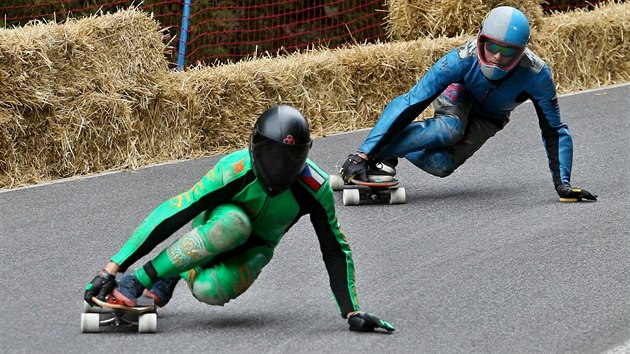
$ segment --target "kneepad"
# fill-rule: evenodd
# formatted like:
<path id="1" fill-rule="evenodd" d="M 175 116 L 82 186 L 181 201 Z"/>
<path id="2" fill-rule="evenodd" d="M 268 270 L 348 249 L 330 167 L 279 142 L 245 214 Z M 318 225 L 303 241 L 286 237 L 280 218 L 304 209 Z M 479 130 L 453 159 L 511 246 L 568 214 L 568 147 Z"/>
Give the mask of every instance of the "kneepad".
<path id="1" fill-rule="evenodd" d="M 217 207 L 205 216 L 205 222 L 197 227 L 198 233 L 203 237 L 206 248 L 210 254 L 216 255 L 237 247 L 245 242 L 251 234 L 252 226 L 248 216 L 239 206 L 229 204 L 225 204 Z"/>

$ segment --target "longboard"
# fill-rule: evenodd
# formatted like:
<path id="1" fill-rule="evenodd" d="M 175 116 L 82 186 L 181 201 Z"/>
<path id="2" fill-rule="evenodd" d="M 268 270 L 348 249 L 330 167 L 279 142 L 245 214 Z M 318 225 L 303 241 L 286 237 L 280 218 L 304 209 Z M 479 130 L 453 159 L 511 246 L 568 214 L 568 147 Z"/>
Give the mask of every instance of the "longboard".
<path id="1" fill-rule="evenodd" d="M 81 315 L 81 333 L 91 333 L 100 332 L 102 327 L 110 326 L 119 327 L 137 327 L 138 333 L 155 333 L 157 329 L 157 309 L 153 299 L 143 296 L 138 299 L 138 306 L 128 306 L 118 303 L 110 301 L 102 301 L 94 297 L 92 299 L 97 306 L 92 306 L 85 302 L 84 305 L 84 311 Z"/>
<path id="2" fill-rule="evenodd" d="M 394 204 L 402 204 L 406 202 L 406 194 L 404 188 L 398 187 L 399 181 L 393 178 L 387 181 L 378 181 L 366 182 L 358 180 L 354 180 L 346 184 L 340 174 L 340 166 L 339 163 L 336 167 L 337 173 L 329 176 L 331 188 L 335 191 L 343 191 L 343 196 L 342 200 L 344 205 L 352 205 L 375 204 L 385 203 Z"/>

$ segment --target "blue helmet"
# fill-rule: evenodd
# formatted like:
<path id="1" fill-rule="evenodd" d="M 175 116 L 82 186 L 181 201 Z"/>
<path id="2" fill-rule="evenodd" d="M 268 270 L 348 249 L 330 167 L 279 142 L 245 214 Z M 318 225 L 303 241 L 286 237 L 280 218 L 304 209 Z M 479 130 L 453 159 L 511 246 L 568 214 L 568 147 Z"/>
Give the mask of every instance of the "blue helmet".
<path id="1" fill-rule="evenodd" d="M 529 41 L 530 33 L 530 26 L 527 18 L 522 12 L 515 8 L 506 6 L 500 6 L 490 11 L 483 22 L 477 37 L 477 53 L 482 72 L 487 79 L 492 80 L 497 80 L 502 78 L 510 72 L 519 62 L 524 52 Z M 486 57 L 486 53 L 495 54 L 500 52 L 502 57 L 501 63 L 494 62 Z"/>

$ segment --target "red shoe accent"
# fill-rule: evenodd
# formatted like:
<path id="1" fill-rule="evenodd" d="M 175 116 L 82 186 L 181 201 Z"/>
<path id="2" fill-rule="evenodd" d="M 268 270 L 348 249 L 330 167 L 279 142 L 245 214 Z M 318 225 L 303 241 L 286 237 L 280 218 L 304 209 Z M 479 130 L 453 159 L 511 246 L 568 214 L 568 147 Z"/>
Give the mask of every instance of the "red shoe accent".
<path id="1" fill-rule="evenodd" d="M 145 289 L 143 293 L 146 296 L 153 299 L 155 304 L 160 307 L 164 307 L 166 304 L 167 303 L 163 303 L 159 297 L 151 292 L 147 289 Z"/>
<path id="2" fill-rule="evenodd" d="M 133 307 L 137 304 L 136 300 L 131 300 L 125 296 L 116 289 L 112 292 L 112 294 L 108 298 L 108 303 L 116 304 L 121 305 Z"/>

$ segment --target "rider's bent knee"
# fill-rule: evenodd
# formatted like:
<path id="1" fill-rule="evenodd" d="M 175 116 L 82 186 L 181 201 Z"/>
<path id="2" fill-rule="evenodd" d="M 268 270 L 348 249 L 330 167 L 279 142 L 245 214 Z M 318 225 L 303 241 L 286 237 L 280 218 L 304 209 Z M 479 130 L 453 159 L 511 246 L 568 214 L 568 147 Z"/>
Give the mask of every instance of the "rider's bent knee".
<path id="1" fill-rule="evenodd" d="M 405 157 L 416 166 L 430 174 L 439 177 L 446 177 L 452 174 L 456 170 L 458 166 L 455 162 L 452 156 L 447 149 L 442 149 L 438 150 L 425 150 L 408 154 Z"/>
<path id="2" fill-rule="evenodd" d="M 454 169 L 446 169 L 448 170 L 443 169 L 441 170 L 436 170 L 426 171 L 428 172 L 435 176 L 443 178 L 447 177 L 453 173 L 454 171 Z"/>
<path id="3" fill-rule="evenodd" d="M 198 300 L 207 304 L 222 306 L 231 300 L 236 298 L 246 291 L 253 283 L 260 273 L 265 265 L 268 264 L 272 256 L 272 249 L 266 246 L 262 246 L 247 251 L 243 254 L 225 262 L 208 269 L 196 269 L 189 272 L 188 277 L 188 283 L 192 293 Z"/>
<path id="4" fill-rule="evenodd" d="M 213 254 L 220 253 L 234 248 L 244 243 L 250 235 L 252 230 L 251 222 L 249 218 L 241 208 L 235 205 L 228 204 L 219 206 L 213 210 L 209 220 L 203 225 L 199 227 L 199 232 L 204 236 L 208 250 Z"/>
<path id="5" fill-rule="evenodd" d="M 445 146 L 450 146 L 454 145 L 461 140 L 464 135 L 465 131 L 465 126 L 461 120 L 455 116 L 447 115 L 437 115 L 434 119 L 439 122 L 440 128 L 435 133 L 440 142 Z"/>

